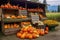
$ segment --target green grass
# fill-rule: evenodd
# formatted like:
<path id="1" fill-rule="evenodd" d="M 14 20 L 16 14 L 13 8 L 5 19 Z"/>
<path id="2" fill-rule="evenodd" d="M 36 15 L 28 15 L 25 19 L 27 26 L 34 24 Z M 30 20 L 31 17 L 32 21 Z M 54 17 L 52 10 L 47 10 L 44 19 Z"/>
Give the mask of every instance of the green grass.
<path id="1" fill-rule="evenodd" d="M 60 13 L 46 13 L 47 18 L 49 19 L 58 20 L 59 22 L 60 18 Z"/>

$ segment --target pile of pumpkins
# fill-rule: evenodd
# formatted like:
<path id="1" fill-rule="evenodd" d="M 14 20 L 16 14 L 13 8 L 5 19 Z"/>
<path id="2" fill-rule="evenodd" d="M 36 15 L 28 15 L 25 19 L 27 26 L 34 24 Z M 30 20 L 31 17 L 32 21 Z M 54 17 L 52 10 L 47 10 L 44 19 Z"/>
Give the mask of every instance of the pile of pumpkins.
<path id="1" fill-rule="evenodd" d="M 58 26 L 58 22 L 55 20 L 44 20 L 43 23 L 49 26 Z"/>
<path id="2" fill-rule="evenodd" d="M 13 15 L 9 15 L 5 14 L 4 17 L 4 18 L 8 18 L 17 19 L 15 18 L 19 19 L 21 18 L 24 19 L 28 17 L 24 15 L 17 16 Z"/>
<path id="3" fill-rule="evenodd" d="M 30 25 L 29 26 L 23 27 L 22 28 L 17 34 L 17 37 L 23 39 L 33 39 L 37 38 L 41 35 L 49 34 L 48 33 L 48 27 L 46 27 L 44 31 L 44 29 L 37 29 Z"/>
<path id="4" fill-rule="evenodd" d="M 27 9 L 20 6 L 20 7 L 17 5 L 11 5 L 10 3 L 6 3 L 8 4 L 2 5 L 1 4 L 0 8 L 7 8 L 16 9 L 23 10 L 27 10 L 33 12 L 43 12 L 43 9 L 41 8 L 31 9 Z"/>
<path id="5" fill-rule="evenodd" d="M 1 4 L 0 8 L 8 8 L 15 9 L 26 10 L 26 8 L 20 7 L 17 6 L 19 5 L 11 5 L 10 3 L 6 3 L 8 4 L 2 5 Z"/>
<path id="6" fill-rule="evenodd" d="M 13 24 L 5 24 L 4 27 L 5 29 L 14 28 L 19 28 L 19 25 L 15 23 Z"/>

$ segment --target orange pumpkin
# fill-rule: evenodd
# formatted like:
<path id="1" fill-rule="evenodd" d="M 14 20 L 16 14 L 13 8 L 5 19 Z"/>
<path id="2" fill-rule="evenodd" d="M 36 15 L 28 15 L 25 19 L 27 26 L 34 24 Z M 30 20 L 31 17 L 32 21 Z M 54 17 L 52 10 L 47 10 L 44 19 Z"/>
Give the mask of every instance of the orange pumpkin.
<path id="1" fill-rule="evenodd" d="M 13 24 L 12 23 L 10 27 L 13 28 L 14 28 Z"/>
<path id="2" fill-rule="evenodd" d="M 27 18 L 27 16 L 20 16 L 23 18 Z"/>
<path id="3" fill-rule="evenodd" d="M 8 24 L 8 28 L 11 28 L 10 24 Z"/>
<path id="4" fill-rule="evenodd" d="M 16 25 L 18 24 L 14 23 L 14 27 L 18 26 Z"/>
<path id="5" fill-rule="evenodd" d="M 26 33 L 26 34 L 25 38 L 29 38 L 29 33 Z"/>
<path id="6" fill-rule="evenodd" d="M 30 9 L 27 10 L 30 11 Z"/>
<path id="7" fill-rule="evenodd" d="M 40 9 L 38 9 L 38 12 L 40 12 Z"/>
<path id="8" fill-rule="evenodd" d="M 33 38 L 35 38 L 39 37 L 39 35 L 34 33 L 32 34 L 33 36 Z"/>
<path id="9" fill-rule="evenodd" d="M 23 8 L 23 10 L 26 10 L 26 8 Z"/>
<path id="10" fill-rule="evenodd" d="M 24 39 L 26 34 L 24 32 L 21 36 L 22 39 Z"/>
<path id="11" fill-rule="evenodd" d="M 6 25 L 4 25 L 4 28 L 7 29 L 9 27 Z"/>
<path id="12" fill-rule="evenodd" d="M 1 8 L 4 8 L 4 5 L 1 5 Z"/>
<path id="13" fill-rule="evenodd" d="M 46 27 L 46 31 L 50 30 L 48 29 L 50 28 Z"/>
<path id="14" fill-rule="evenodd" d="M 25 32 L 21 31 L 19 33 L 23 34 Z"/>
<path id="15" fill-rule="evenodd" d="M 45 34 L 44 29 L 41 29 L 41 33 L 39 34 L 44 35 Z"/>
<path id="16" fill-rule="evenodd" d="M 16 28 L 19 28 L 19 25 L 17 25 Z"/>
<path id="17" fill-rule="evenodd" d="M 32 34 L 34 32 L 31 30 L 28 32 Z"/>
<path id="18" fill-rule="evenodd" d="M 40 35 L 41 31 L 40 28 L 39 30 L 38 28 L 37 31 Z"/>
<path id="19" fill-rule="evenodd" d="M 6 4 L 9 6 L 11 6 L 11 4 L 9 3 Z"/>
<path id="20" fill-rule="evenodd" d="M 32 34 L 33 38 L 36 38 L 36 34 L 34 33 Z"/>
<path id="21" fill-rule="evenodd" d="M 17 17 L 14 15 L 11 16 L 12 20 L 13 19 Z"/>
<path id="22" fill-rule="evenodd" d="M 17 33 L 17 37 L 19 37 L 20 38 L 22 34 L 21 33 Z"/>
<path id="23" fill-rule="evenodd" d="M 32 39 L 33 38 L 32 34 L 29 34 L 29 39 Z"/>
<path id="24" fill-rule="evenodd" d="M 21 10 L 23 10 L 23 8 L 21 7 L 18 8 Z"/>
<path id="25" fill-rule="evenodd" d="M 16 6 L 16 9 L 18 9 L 18 6 Z"/>
<path id="26" fill-rule="evenodd" d="M 3 6 L 6 8 L 8 8 L 8 5 Z"/>
<path id="27" fill-rule="evenodd" d="M 16 6 L 15 5 L 11 7 L 15 8 L 13 9 L 16 9 Z"/>
<path id="28" fill-rule="evenodd" d="M 22 17 L 21 16 L 17 16 L 18 19 Z"/>
<path id="29" fill-rule="evenodd" d="M 8 8 L 13 8 L 10 3 L 7 3 Z"/>
<path id="30" fill-rule="evenodd" d="M 48 31 L 45 30 L 45 34 L 48 34 Z"/>

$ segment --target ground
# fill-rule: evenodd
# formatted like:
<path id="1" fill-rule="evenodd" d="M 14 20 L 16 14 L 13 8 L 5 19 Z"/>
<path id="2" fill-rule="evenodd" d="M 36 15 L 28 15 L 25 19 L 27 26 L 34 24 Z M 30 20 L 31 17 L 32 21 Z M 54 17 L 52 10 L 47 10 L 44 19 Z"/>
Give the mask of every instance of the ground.
<path id="1" fill-rule="evenodd" d="M 43 36 L 40 36 L 40 37 L 36 39 L 31 39 L 34 40 L 60 40 L 60 24 L 56 29 L 56 31 L 52 32 L 50 32 L 47 34 Z M 0 36 L 0 40 L 22 40 L 24 39 L 20 39 L 16 37 L 16 33 L 15 35 L 4 36 Z M 23 40 L 27 40 L 29 39 L 25 39 Z M 57 29 L 58 29 L 58 30 L 57 31 Z"/>
<path id="2" fill-rule="evenodd" d="M 31 39 L 34 40 L 60 40 L 60 30 L 52 32 L 48 32 L 50 33 L 43 36 L 40 36 L 40 37 L 36 39 Z M 20 39 L 15 36 L 17 35 L 12 35 L 8 36 L 5 36 L 1 38 L 0 39 L 1 40 L 22 40 L 24 39 Z M 27 40 L 29 39 L 25 39 L 23 40 Z"/>

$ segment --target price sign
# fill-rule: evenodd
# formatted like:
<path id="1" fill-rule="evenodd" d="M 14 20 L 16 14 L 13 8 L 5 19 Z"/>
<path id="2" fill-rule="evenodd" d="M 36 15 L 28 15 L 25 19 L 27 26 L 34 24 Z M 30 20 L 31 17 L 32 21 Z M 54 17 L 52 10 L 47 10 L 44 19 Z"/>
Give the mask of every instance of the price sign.
<path id="1" fill-rule="evenodd" d="M 39 16 L 37 15 L 31 15 L 32 22 L 33 24 L 38 23 L 39 19 Z"/>
<path id="2" fill-rule="evenodd" d="M 27 15 L 27 10 L 19 10 L 19 15 L 23 14 L 21 15 Z"/>

